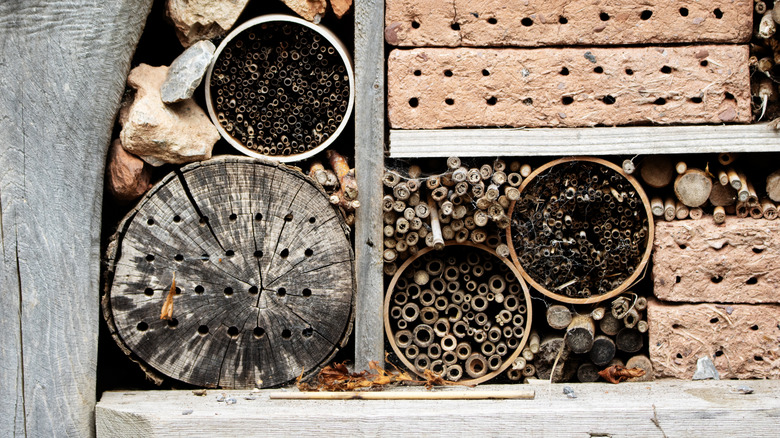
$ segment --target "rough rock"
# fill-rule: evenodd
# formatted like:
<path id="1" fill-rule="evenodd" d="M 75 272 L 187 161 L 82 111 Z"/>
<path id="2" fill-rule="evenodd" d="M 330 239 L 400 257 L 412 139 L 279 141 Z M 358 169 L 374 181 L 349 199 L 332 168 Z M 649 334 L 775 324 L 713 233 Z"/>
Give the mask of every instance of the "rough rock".
<path id="1" fill-rule="evenodd" d="M 742 379 L 780 379 L 780 306 L 767 304 L 760 305 L 740 304 L 735 305 L 699 304 L 671 304 L 652 299 L 648 306 L 649 342 L 649 356 L 652 362 L 656 379 L 667 377 L 689 380 L 694 375 L 699 357 L 710 356 L 721 379 L 737 378 Z"/>
<path id="2" fill-rule="evenodd" d="M 211 39 L 224 35 L 231 29 L 247 4 L 250 0 L 167 0 L 166 7 L 166 14 L 175 26 L 177 35 L 182 45 L 188 47 L 197 41 Z"/>
<path id="3" fill-rule="evenodd" d="M 505 126 L 510 127 L 577 127 L 642 123 L 667 124 L 722 123 L 721 116 L 727 108 L 734 108 L 732 122 L 750 122 L 752 117 L 747 45 L 644 47 L 620 48 L 564 48 L 518 49 L 432 48 L 391 51 L 388 61 L 388 118 L 392 129 L 431 129 L 455 127 Z"/>
<path id="4" fill-rule="evenodd" d="M 196 89 L 200 85 L 216 49 L 215 45 L 211 41 L 205 40 L 194 44 L 177 57 L 170 66 L 164 82 L 161 87 L 161 96 L 164 103 L 175 103 L 192 97 Z"/>
<path id="5" fill-rule="evenodd" d="M 128 85 L 137 91 L 132 102 L 121 109 L 119 122 L 122 126 L 120 137 L 123 147 L 153 166 L 159 166 L 165 163 L 186 163 L 210 158 L 213 146 L 220 137 L 219 133 L 203 110 L 191 99 L 171 105 L 165 105 L 161 100 L 160 89 L 168 70 L 166 66 L 157 67 L 141 64 L 130 72 L 128 79 Z"/>
<path id="6" fill-rule="evenodd" d="M 640 2 L 628 0 L 531 0 L 507 2 L 503 0 L 387 0 L 385 18 L 387 42 L 394 45 L 407 46 L 533 46 L 568 45 L 610 45 L 707 42 L 729 43 L 748 42 L 752 33 L 753 0 L 716 0 L 704 2 L 671 2 L 667 0 L 647 0 Z"/>
<path id="7" fill-rule="evenodd" d="M 306 20 L 318 23 L 320 19 L 325 13 L 327 6 L 327 0 L 283 0 L 281 1 L 297 14 Z"/>
<path id="8" fill-rule="evenodd" d="M 709 356 L 706 356 L 698 358 L 696 366 L 696 370 L 691 380 L 720 380 L 718 372 L 712 360 Z"/>
<path id="9" fill-rule="evenodd" d="M 780 256 L 780 221 L 775 221 L 729 216 L 727 221 L 721 225 L 714 224 L 711 217 L 704 217 L 699 220 L 673 221 L 656 221 L 652 273 L 655 295 L 661 300 L 681 302 L 756 303 L 780 303 Z"/>
<path id="10" fill-rule="evenodd" d="M 108 188 L 113 197 L 120 201 L 131 201 L 136 199 L 143 195 L 151 186 L 151 167 L 142 160 L 136 156 L 127 152 L 122 146 L 120 140 L 116 139 L 111 145 L 108 152 L 106 182 Z"/>
<path id="11" fill-rule="evenodd" d="M 352 0 L 330 0 L 331 7 L 333 10 L 335 15 L 339 18 L 343 17 L 350 9 L 352 6 Z"/>

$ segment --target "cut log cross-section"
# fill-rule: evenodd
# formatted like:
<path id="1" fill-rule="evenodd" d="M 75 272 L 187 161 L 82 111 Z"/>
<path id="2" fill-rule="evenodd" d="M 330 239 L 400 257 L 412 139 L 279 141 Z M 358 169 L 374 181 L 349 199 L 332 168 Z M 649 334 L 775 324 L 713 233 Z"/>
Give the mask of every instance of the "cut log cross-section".
<path id="1" fill-rule="evenodd" d="M 346 342 L 352 329 L 354 294 L 353 254 L 342 217 L 329 203 L 326 194 L 301 173 L 278 165 L 235 156 L 189 165 L 163 179 L 124 220 L 108 250 L 108 279 L 103 304 L 104 315 L 117 342 L 158 383 L 162 374 L 197 386 L 239 388 L 265 387 L 288 382 L 302 373 L 312 373 L 328 361 Z M 160 313 L 175 274 L 175 292 L 171 319 L 161 320 Z"/>

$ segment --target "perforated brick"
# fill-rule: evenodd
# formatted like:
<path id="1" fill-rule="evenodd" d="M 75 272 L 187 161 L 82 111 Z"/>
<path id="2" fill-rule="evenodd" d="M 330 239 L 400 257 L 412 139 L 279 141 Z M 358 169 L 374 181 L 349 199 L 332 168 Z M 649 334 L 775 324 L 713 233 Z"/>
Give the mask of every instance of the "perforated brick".
<path id="1" fill-rule="evenodd" d="M 742 219 L 730 216 L 724 225 L 717 225 L 708 217 L 693 221 L 656 222 L 653 258 L 653 278 L 655 295 L 662 300 L 684 302 L 755 303 L 780 303 L 780 222 L 748 218 Z"/>
<path id="2" fill-rule="evenodd" d="M 385 37 L 389 44 L 401 46 L 492 46 L 611 45 L 673 43 L 735 43 L 748 41 L 752 30 L 753 0 L 672 1 L 666 0 L 645 0 L 641 2 L 622 0 L 603 1 L 593 0 L 387 0 Z"/>
<path id="3" fill-rule="evenodd" d="M 649 341 L 649 352 L 656 378 L 669 377 L 690 380 L 696 369 L 696 362 L 699 357 L 710 356 L 718 371 L 721 379 L 737 378 L 742 379 L 761 378 L 780 379 L 780 305 L 763 305 L 669 304 L 652 300 L 648 307 Z"/>
<path id="4" fill-rule="evenodd" d="M 388 118 L 392 128 L 411 129 L 494 126 L 533 127 L 620 125 L 637 123 L 676 124 L 749 122 L 751 118 L 747 46 L 709 46 L 629 48 L 568 48 L 520 49 L 426 48 L 391 51 L 388 61 Z"/>

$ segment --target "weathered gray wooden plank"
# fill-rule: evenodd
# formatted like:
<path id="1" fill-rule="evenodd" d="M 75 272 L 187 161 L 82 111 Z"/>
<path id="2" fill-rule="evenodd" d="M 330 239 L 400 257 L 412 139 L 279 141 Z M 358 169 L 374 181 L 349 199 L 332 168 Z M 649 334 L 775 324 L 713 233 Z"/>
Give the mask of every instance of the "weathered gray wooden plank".
<path id="1" fill-rule="evenodd" d="M 765 124 L 749 125 L 730 125 L 622 127 L 573 128 L 413 130 L 391 130 L 389 151 L 392 158 L 416 157 L 479 156 L 546 156 L 664 154 L 725 152 L 761 152 L 780 151 L 780 133 Z"/>
<path id="2" fill-rule="evenodd" d="M 188 391 L 106 392 L 96 407 L 96 420 L 99 437 L 117 437 L 222 436 L 245 435 L 247 431 L 262 431 L 263 436 L 405 436 L 414 435 L 587 437 L 600 436 L 622 437 L 738 436 L 775 437 L 780 407 L 780 399 L 776 397 L 780 381 L 713 381 L 699 382 L 667 380 L 649 383 L 623 383 L 616 385 L 600 383 L 571 385 L 577 397 L 573 399 L 563 394 L 563 384 L 480 386 L 471 391 L 500 391 L 504 389 L 532 389 L 536 392 L 534 400 L 434 401 L 313 401 L 269 400 L 268 391 L 227 393 L 237 404 L 227 405 L 214 399 L 225 391 L 209 391 L 206 396 L 198 397 Z M 754 394 L 742 394 L 736 388 L 745 385 L 754 388 Z"/>
<path id="3" fill-rule="evenodd" d="M 382 258 L 382 233 L 381 210 L 382 189 L 381 178 L 384 166 L 384 94 L 385 90 L 384 49 L 384 0 L 355 0 L 355 75 L 356 81 L 355 132 L 356 176 L 360 188 L 359 199 L 362 207 L 357 210 L 355 238 L 357 285 L 355 334 L 355 364 L 358 369 L 367 368 L 370 360 L 383 361 L 382 301 L 383 295 Z"/>
<path id="4" fill-rule="evenodd" d="M 151 5 L 151 0 L 129 0 L 118 2 L 20 0 L 0 3 L 0 115 L 0 237 L 2 244 L 0 271 L 0 436 L 93 436 L 98 324 L 99 241 L 105 154 L 133 52 Z"/>

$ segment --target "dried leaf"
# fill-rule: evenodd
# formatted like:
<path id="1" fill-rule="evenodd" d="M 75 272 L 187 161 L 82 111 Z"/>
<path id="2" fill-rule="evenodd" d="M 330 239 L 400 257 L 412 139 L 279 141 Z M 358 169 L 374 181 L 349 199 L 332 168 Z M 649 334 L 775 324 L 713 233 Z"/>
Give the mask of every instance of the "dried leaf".
<path id="1" fill-rule="evenodd" d="M 161 312 L 160 319 L 169 320 L 173 318 L 173 300 L 176 290 L 176 286 L 175 273 L 174 271 L 173 276 L 172 284 L 168 294 L 163 304 Z"/>
<path id="2" fill-rule="evenodd" d="M 608 382 L 616 384 L 621 382 L 630 378 L 641 377 L 645 375 L 645 370 L 638 368 L 626 368 L 620 365 L 613 365 L 597 373 Z"/>

